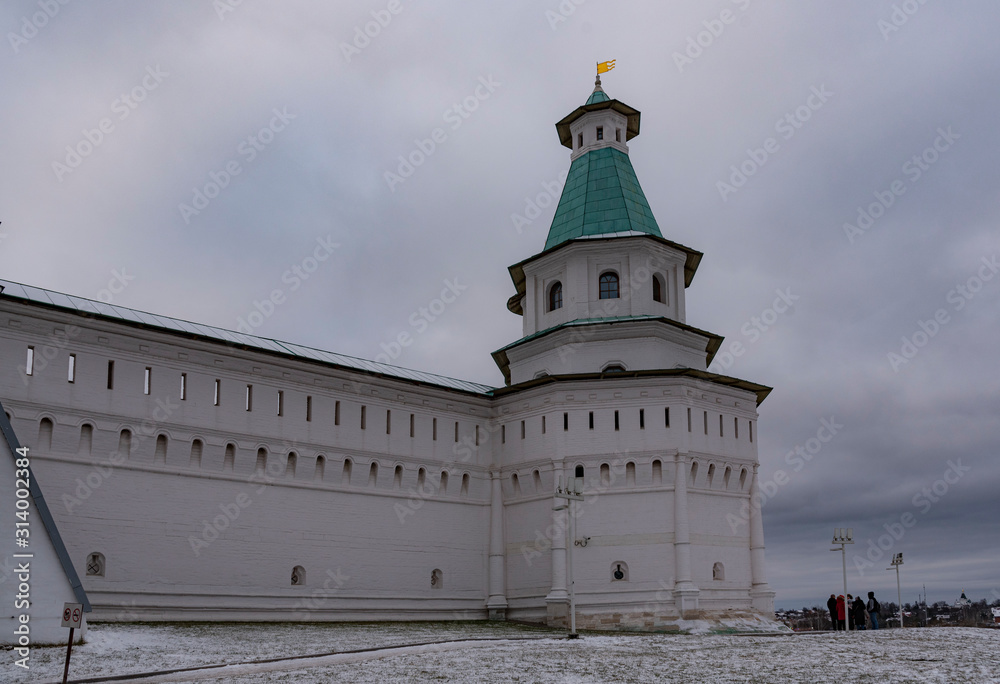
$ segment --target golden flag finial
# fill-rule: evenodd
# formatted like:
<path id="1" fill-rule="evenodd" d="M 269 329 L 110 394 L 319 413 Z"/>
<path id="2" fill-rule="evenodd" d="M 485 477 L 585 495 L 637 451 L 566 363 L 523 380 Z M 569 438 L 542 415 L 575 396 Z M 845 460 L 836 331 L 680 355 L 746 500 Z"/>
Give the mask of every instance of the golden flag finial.
<path id="1" fill-rule="evenodd" d="M 602 62 L 597 64 L 597 74 L 605 73 L 615 68 L 615 60 L 609 60 L 611 61 Z"/>

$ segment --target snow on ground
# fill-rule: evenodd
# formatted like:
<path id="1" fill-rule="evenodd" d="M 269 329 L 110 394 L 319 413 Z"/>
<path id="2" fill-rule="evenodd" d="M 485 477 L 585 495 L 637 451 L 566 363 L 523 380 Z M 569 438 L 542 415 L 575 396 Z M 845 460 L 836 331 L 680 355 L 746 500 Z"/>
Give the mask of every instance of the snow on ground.
<path id="1" fill-rule="evenodd" d="M 154 681 L 292 682 L 312 683 L 339 682 L 556 682 L 569 684 L 599 682 L 1000 682 L 1000 630 L 957 628 L 882 630 L 875 632 L 787 634 L 772 636 L 634 634 L 584 635 L 576 641 L 561 639 L 562 633 L 510 624 L 480 623 L 362 623 L 319 625 L 281 624 L 187 624 L 93 625 L 88 632 L 88 643 L 75 648 L 70 680 L 90 676 L 104 676 L 217 663 L 229 663 L 387 647 L 383 650 L 256 665 L 235 665 L 224 670 L 200 670 Z M 59 682 L 64 649 L 33 649 L 31 673 L 26 677 L 14 673 L 12 653 L 6 651 L 0 681 Z M 451 644 L 396 648 L 401 645 L 452 640 Z M 469 643 L 468 639 L 500 639 Z"/>

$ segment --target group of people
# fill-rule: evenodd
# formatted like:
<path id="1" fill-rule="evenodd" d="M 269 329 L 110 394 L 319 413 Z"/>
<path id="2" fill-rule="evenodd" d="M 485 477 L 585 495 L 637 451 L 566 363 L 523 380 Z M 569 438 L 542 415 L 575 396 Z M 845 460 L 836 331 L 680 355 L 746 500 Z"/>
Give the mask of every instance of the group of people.
<path id="1" fill-rule="evenodd" d="M 875 598 L 873 591 L 869 591 L 867 604 L 860 596 L 854 597 L 849 593 L 846 598 L 842 595 L 831 594 L 827 602 L 832 624 L 834 630 L 856 629 L 861 630 L 867 629 L 869 624 L 871 629 L 879 630 L 879 620 L 880 604 Z"/>

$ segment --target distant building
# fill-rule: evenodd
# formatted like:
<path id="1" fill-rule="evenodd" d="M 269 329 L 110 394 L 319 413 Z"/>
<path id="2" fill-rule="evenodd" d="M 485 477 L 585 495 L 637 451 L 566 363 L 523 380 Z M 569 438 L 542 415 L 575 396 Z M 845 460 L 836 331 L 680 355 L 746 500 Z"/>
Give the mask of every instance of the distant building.
<path id="1" fill-rule="evenodd" d="M 963 591 L 960 598 L 955 602 L 954 607 L 959 608 L 963 608 L 971 605 L 972 603 L 966 596 L 963 589 Z"/>
<path id="2" fill-rule="evenodd" d="M 995 624 L 1000 625 L 1000 608 L 996 607 L 991 609 Z"/>

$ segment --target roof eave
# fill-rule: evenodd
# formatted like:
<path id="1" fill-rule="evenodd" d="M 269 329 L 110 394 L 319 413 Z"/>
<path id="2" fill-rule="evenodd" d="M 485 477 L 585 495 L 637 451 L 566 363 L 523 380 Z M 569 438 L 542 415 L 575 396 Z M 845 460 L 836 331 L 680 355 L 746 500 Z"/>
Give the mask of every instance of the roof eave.
<path id="1" fill-rule="evenodd" d="M 604 109 L 611 109 L 625 115 L 627 120 L 626 129 L 626 141 L 630 140 L 638 135 L 640 131 L 641 112 L 615 99 L 581 106 L 555 124 L 561 145 L 573 150 L 572 135 L 570 128 L 572 123 L 587 113 Z"/>

